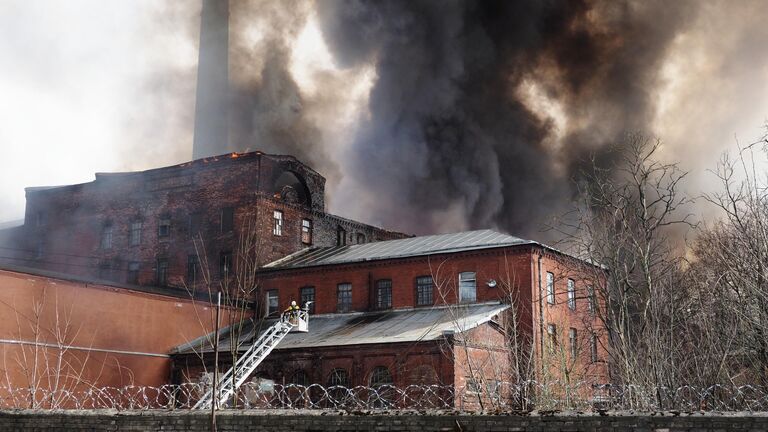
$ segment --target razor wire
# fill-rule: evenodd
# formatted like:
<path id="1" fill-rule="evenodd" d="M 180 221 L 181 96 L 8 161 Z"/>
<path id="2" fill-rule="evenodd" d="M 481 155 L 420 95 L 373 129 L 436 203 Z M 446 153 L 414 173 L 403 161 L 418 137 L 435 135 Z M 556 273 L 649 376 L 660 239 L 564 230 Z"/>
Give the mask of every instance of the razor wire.
<path id="1" fill-rule="evenodd" d="M 511 383 L 492 381 L 481 386 L 476 383 L 463 387 L 446 385 L 370 386 L 336 386 L 285 384 L 272 384 L 268 386 L 255 382 L 244 383 L 233 398 L 219 409 L 295 409 L 359 411 L 413 410 L 450 410 L 496 412 L 517 412 L 569 410 L 718 411 L 768 411 L 768 388 L 749 385 L 714 385 L 706 387 L 686 386 L 675 388 L 583 383 L 542 383 L 531 381 Z M 106 387 L 77 390 L 0 387 L 0 409 L 68 409 L 83 410 L 94 409 L 139 410 L 159 409 L 172 410 L 190 410 L 211 385 L 201 383 L 190 383 L 177 385 Z"/>

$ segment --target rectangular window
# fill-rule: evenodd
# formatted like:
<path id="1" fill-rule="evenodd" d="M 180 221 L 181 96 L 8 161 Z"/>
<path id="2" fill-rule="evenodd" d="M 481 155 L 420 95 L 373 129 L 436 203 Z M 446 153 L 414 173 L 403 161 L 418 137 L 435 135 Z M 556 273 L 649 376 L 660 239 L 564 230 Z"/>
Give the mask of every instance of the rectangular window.
<path id="1" fill-rule="evenodd" d="M 136 221 L 131 223 L 130 228 L 130 245 L 132 246 L 139 245 L 141 242 L 142 225 L 143 225 L 141 221 Z"/>
<path id="2" fill-rule="evenodd" d="M 158 227 L 158 237 L 161 238 L 168 238 L 170 235 L 171 226 L 171 222 L 170 218 L 162 218 L 159 220 Z"/>
<path id="3" fill-rule="evenodd" d="M 546 272 L 546 286 L 547 304 L 555 304 L 555 296 L 554 279 L 554 275 L 550 272 Z"/>
<path id="4" fill-rule="evenodd" d="M 303 244 L 312 245 L 312 221 L 308 219 L 302 219 L 301 234 L 301 240 Z"/>
<path id="5" fill-rule="evenodd" d="M 220 221 L 220 229 L 221 233 L 227 233 L 233 231 L 234 227 L 234 208 L 230 207 L 226 207 L 221 210 Z"/>
<path id="6" fill-rule="evenodd" d="M 548 324 L 547 326 L 548 346 L 550 350 L 554 350 L 557 346 L 558 345 L 557 340 L 557 328 L 555 324 Z"/>
<path id="7" fill-rule="evenodd" d="M 337 312 L 347 312 L 351 311 L 352 307 L 352 285 L 349 283 L 343 283 L 337 285 Z"/>
<path id="8" fill-rule="evenodd" d="M 229 277 L 232 270 L 232 253 L 228 251 L 220 252 L 219 266 L 219 270 L 220 278 L 224 279 L 225 278 Z"/>
<path id="9" fill-rule="evenodd" d="M 573 328 L 569 328 L 569 344 L 571 359 L 572 361 L 576 359 L 578 354 L 578 344 L 577 329 Z"/>
<path id="10" fill-rule="evenodd" d="M 301 288 L 300 292 L 300 296 L 302 308 L 307 302 L 311 302 L 308 307 L 308 311 L 311 315 L 315 313 L 315 288 L 310 286 L 311 287 L 305 287 Z"/>
<path id="11" fill-rule="evenodd" d="M 342 227 L 338 227 L 337 230 L 337 246 L 342 246 L 346 245 L 346 232 Z"/>
<path id="12" fill-rule="evenodd" d="M 280 236 L 282 235 L 283 227 L 283 212 L 276 210 L 273 213 L 273 235 Z"/>
<path id="13" fill-rule="evenodd" d="M 572 310 L 576 310 L 575 282 L 571 279 L 567 279 L 567 295 L 568 307 Z"/>
<path id="14" fill-rule="evenodd" d="M 199 271 L 199 260 L 197 255 L 188 255 L 187 278 L 187 283 L 190 285 L 194 285 L 198 281 Z"/>
<path id="15" fill-rule="evenodd" d="M 356 236 L 356 240 L 357 244 L 362 244 L 366 243 L 366 238 L 365 234 L 361 233 L 358 233 Z"/>
<path id="16" fill-rule="evenodd" d="M 278 290 L 268 290 L 266 293 L 266 314 L 269 316 L 278 313 L 279 309 L 279 299 Z"/>
<path id="17" fill-rule="evenodd" d="M 594 287 L 590 286 L 587 287 L 588 304 L 588 308 L 590 315 L 594 315 L 596 311 L 596 300 Z"/>
<path id="18" fill-rule="evenodd" d="M 129 262 L 128 265 L 127 283 L 132 284 L 138 284 L 139 280 L 139 276 L 140 264 L 139 262 Z"/>
<path id="19" fill-rule="evenodd" d="M 391 280 L 378 280 L 376 283 L 376 309 L 390 309 L 392 306 L 392 284 Z"/>
<path id="20" fill-rule="evenodd" d="M 196 213 L 188 215 L 188 233 L 190 238 L 194 238 L 197 237 L 201 229 L 201 222 L 202 218 L 200 214 Z"/>
<path id="21" fill-rule="evenodd" d="M 476 302 L 476 276 L 475 272 L 463 272 L 459 274 L 459 301 L 463 303 L 466 302 Z"/>
<path id="22" fill-rule="evenodd" d="M 417 306 L 432 305 L 433 303 L 433 280 L 431 276 L 421 276 L 416 278 L 416 300 Z"/>
<path id="23" fill-rule="evenodd" d="M 108 224 L 103 227 L 102 231 L 101 240 L 101 249 L 107 250 L 112 248 L 113 232 L 113 228 L 111 224 Z"/>
<path id="24" fill-rule="evenodd" d="M 592 334 L 590 338 L 590 358 L 593 363 L 598 361 L 598 349 L 597 347 L 598 339 L 596 334 Z"/>
<path id="25" fill-rule="evenodd" d="M 156 275 L 156 282 L 158 286 L 163 286 L 167 285 L 168 267 L 168 260 L 164 258 L 160 258 L 157 260 Z"/>

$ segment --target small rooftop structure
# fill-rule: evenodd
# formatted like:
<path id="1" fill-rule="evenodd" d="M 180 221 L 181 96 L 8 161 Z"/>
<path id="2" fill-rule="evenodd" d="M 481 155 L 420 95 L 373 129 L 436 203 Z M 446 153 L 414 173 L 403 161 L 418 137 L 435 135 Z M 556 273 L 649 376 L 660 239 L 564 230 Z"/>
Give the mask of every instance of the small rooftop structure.
<path id="1" fill-rule="evenodd" d="M 311 329 L 310 333 L 289 333 L 275 349 L 312 348 L 351 345 L 428 341 L 440 339 L 446 334 L 458 333 L 473 329 L 492 320 L 497 315 L 511 306 L 498 302 L 480 304 L 439 306 L 431 308 L 415 308 L 377 312 L 313 315 L 309 318 Z M 275 319 L 261 321 L 249 319 L 243 324 L 241 338 L 244 341 L 239 349 L 244 352 L 256 338 L 274 324 Z M 212 334 L 204 336 L 182 345 L 173 350 L 171 354 L 189 354 L 214 351 L 210 343 L 213 339 Z M 231 326 L 220 331 L 219 350 L 229 352 L 231 345 Z"/>
<path id="2" fill-rule="evenodd" d="M 487 229 L 447 234 L 433 235 L 355 245 L 305 249 L 263 266 L 266 270 L 298 268 L 369 261 L 448 253 L 537 243 Z"/>

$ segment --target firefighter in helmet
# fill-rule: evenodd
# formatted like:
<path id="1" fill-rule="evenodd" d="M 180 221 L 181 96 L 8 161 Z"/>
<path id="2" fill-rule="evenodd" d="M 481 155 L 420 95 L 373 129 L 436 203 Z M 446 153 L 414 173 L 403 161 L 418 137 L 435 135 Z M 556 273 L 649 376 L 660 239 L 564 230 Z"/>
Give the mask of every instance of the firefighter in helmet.
<path id="1" fill-rule="evenodd" d="M 292 301 L 290 305 L 283 313 L 283 317 L 289 319 L 289 320 L 298 317 L 298 313 L 300 309 L 301 308 L 297 305 L 296 301 Z"/>

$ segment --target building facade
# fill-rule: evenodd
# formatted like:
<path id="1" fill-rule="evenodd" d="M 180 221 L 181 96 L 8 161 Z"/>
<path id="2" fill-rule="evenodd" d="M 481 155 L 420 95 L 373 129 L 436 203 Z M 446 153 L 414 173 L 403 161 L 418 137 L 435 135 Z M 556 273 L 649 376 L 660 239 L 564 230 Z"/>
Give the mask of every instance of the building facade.
<path id="1" fill-rule="evenodd" d="M 102 280 L 141 285 L 171 286 L 189 288 L 205 279 L 208 283 L 235 275 L 237 265 L 254 267 L 281 258 L 304 248 L 362 243 L 406 237 L 400 234 L 325 213 L 325 178 L 293 157 L 253 153 L 234 153 L 141 172 L 97 174 L 94 182 L 68 186 L 27 188 L 26 215 L 23 228 L 17 229 L 14 264 L 92 277 Z"/>
<path id="2" fill-rule="evenodd" d="M 256 319 L 241 337 L 247 342 L 267 327 L 291 302 L 310 303 L 310 333 L 289 334 L 257 371 L 258 377 L 284 383 L 379 386 L 384 381 L 401 387 L 413 384 L 449 384 L 459 388 L 493 388 L 495 383 L 525 380 L 557 380 L 567 376 L 575 381 L 607 382 L 605 338 L 596 315 L 599 302 L 590 288 L 595 267 L 542 245 L 489 230 L 401 239 L 370 244 L 308 249 L 265 265 L 260 272 Z M 202 339 L 178 348 L 174 355 L 177 381 L 195 381 L 201 372 L 213 370 L 211 350 Z M 223 347 L 224 359 L 229 348 Z M 514 358 L 530 359 L 524 363 Z"/>

